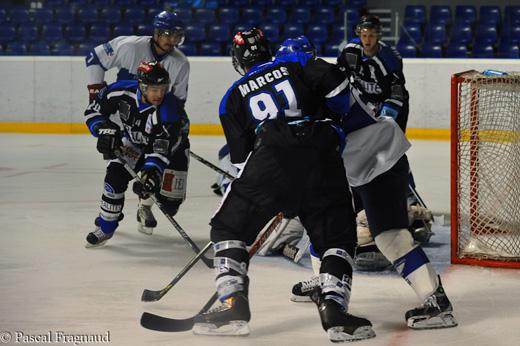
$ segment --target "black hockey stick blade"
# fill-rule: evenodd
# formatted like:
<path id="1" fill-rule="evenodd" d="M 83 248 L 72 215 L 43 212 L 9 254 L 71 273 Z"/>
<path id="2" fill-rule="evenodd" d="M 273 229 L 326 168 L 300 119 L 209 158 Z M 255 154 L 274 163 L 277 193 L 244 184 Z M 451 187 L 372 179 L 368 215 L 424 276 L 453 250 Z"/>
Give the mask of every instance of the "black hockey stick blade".
<path id="1" fill-rule="evenodd" d="M 158 331 L 169 332 L 178 332 L 187 331 L 192 329 L 194 324 L 194 316 L 186 319 L 173 319 L 164 317 L 150 313 L 144 312 L 141 318 L 140 322 L 141 326 L 147 329 Z"/>

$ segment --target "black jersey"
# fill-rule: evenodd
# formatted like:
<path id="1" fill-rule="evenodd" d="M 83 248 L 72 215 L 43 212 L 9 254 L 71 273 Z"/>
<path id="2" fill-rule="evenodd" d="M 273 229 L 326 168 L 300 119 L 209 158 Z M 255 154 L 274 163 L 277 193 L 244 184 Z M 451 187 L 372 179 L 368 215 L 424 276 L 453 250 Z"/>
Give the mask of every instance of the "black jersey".
<path id="1" fill-rule="evenodd" d="M 408 92 L 405 87 L 405 79 L 403 73 L 402 59 L 397 51 L 383 42 L 379 42 L 380 48 L 377 54 L 372 57 L 368 57 L 363 54 L 363 49 L 359 38 L 355 38 L 345 46 L 338 59 L 338 65 L 348 73 L 352 78 L 353 86 L 360 90 L 369 102 L 376 103 L 382 103 L 399 111 L 408 100 Z"/>
<path id="2" fill-rule="evenodd" d="M 187 116 L 180 101 L 171 93 L 166 94 L 164 100 L 158 107 L 142 102 L 137 80 L 124 80 L 112 84 L 100 91 L 95 100 L 91 102 L 85 112 L 85 120 L 92 134 L 97 137 L 96 128 L 99 123 L 107 120 L 112 114 L 118 114 L 122 124 L 124 136 L 136 147 L 142 149 L 145 154 L 145 165 L 152 165 L 157 167 L 162 171 L 169 163 L 171 157 L 187 134 L 182 131 L 186 128 Z"/>
<path id="3" fill-rule="evenodd" d="M 266 119 L 283 119 L 288 122 L 320 120 L 331 114 L 337 115 L 338 119 L 348 108 L 348 81 L 338 67 L 321 59 L 312 59 L 307 53 L 296 53 L 277 58 L 273 61 L 255 66 L 232 86 L 226 93 L 221 102 L 219 112 L 227 142 L 230 147 L 231 162 L 235 164 L 243 163 L 252 149 L 255 137 L 255 129 Z"/>

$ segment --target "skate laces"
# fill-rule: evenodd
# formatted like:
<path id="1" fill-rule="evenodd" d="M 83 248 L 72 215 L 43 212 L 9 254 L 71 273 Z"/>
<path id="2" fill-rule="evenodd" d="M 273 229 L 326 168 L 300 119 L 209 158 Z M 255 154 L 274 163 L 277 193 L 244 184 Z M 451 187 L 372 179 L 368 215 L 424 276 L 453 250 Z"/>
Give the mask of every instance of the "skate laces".
<path id="1" fill-rule="evenodd" d="M 208 310 L 205 314 L 209 314 L 216 313 L 226 310 L 230 309 L 233 305 L 234 297 L 230 297 L 223 301 L 221 305 L 215 307 Z"/>
<path id="2" fill-rule="evenodd" d="M 315 288 L 316 287 L 319 285 L 319 277 L 317 276 L 313 276 L 311 279 L 302 281 L 301 283 L 302 285 L 302 291 L 303 291 Z"/>

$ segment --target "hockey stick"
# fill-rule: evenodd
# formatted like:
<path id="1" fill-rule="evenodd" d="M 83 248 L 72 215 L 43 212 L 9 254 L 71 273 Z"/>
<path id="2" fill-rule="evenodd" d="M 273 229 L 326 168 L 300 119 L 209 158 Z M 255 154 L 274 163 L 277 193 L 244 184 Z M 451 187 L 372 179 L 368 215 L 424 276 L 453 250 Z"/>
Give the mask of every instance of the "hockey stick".
<path id="1" fill-rule="evenodd" d="M 190 150 L 190 155 L 203 164 L 219 173 L 232 180 L 236 178 L 232 175 L 229 172 L 225 171 L 217 166 L 206 160 L 200 156 L 196 154 Z"/>
<path id="2" fill-rule="evenodd" d="M 158 207 L 164 215 L 170 222 L 174 226 L 177 231 L 187 243 L 188 243 L 195 253 L 199 253 L 201 251 L 198 247 L 183 229 L 164 209 L 161 203 L 158 202 L 153 193 L 150 197 L 152 200 Z M 122 157 L 119 152 L 116 155 L 117 159 L 121 162 L 132 177 L 138 181 L 140 181 L 140 178 L 137 174 Z M 203 262 L 210 268 L 214 267 L 211 260 L 205 257 L 202 257 Z"/>
<path id="3" fill-rule="evenodd" d="M 152 330 L 168 332 L 180 332 L 189 330 L 193 328 L 195 317 L 200 314 L 205 312 L 214 304 L 218 297 L 216 291 L 199 312 L 194 316 L 184 319 L 176 319 L 168 318 L 146 312 L 142 314 L 140 323 L 144 328 Z M 248 252 L 250 259 L 257 251 L 269 236 L 278 226 L 281 222 L 283 218 L 283 213 L 278 213 L 268 226 L 264 232 L 258 237 L 250 248 Z"/>
<path id="4" fill-rule="evenodd" d="M 160 300 L 163 296 L 167 294 L 172 287 L 197 263 L 208 250 L 211 247 L 212 243 L 210 240 L 202 250 L 193 257 L 190 260 L 186 265 L 174 278 L 169 284 L 162 289 L 157 291 L 145 289 L 143 292 L 141 299 L 144 302 L 151 302 Z"/>

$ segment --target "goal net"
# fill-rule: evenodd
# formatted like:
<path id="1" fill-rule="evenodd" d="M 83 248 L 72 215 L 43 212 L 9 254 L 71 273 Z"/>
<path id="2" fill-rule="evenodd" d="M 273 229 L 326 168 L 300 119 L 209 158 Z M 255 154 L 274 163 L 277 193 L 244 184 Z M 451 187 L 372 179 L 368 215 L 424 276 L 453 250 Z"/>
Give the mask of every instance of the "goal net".
<path id="1" fill-rule="evenodd" d="M 451 193 L 452 263 L 460 263 L 490 266 L 520 268 L 520 73 L 510 72 L 505 75 L 488 76 L 475 71 L 467 71 L 452 76 L 451 97 Z"/>

